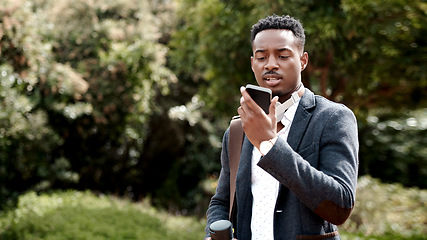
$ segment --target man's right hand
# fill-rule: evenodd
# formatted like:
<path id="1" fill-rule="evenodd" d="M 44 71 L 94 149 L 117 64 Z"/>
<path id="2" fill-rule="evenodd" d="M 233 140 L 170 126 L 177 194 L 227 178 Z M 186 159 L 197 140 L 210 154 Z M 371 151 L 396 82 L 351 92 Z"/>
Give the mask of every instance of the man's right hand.
<path id="1" fill-rule="evenodd" d="M 269 140 L 273 138 L 277 135 L 277 122 L 275 114 L 278 97 L 276 95 L 271 101 L 268 116 L 264 111 L 251 97 L 244 86 L 240 88 L 242 96 L 240 99 L 241 106 L 237 110 L 241 118 L 242 126 L 246 136 L 255 147 L 259 149 L 260 144 L 262 141 Z"/>

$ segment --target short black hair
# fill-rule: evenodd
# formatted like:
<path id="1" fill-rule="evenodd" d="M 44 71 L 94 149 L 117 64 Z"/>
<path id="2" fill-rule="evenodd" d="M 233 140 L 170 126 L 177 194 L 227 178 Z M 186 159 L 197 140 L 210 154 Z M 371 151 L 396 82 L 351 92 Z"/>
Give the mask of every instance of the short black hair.
<path id="1" fill-rule="evenodd" d="M 260 32 L 264 30 L 273 29 L 284 29 L 292 31 L 296 39 L 296 43 L 303 51 L 305 43 L 305 35 L 303 26 L 300 21 L 288 15 L 279 16 L 275 14 L 262 19 L 260 19 L 257 23 L 252 26 L 251 33 L 251 44 L 252 46 L 256 35 Z"/>

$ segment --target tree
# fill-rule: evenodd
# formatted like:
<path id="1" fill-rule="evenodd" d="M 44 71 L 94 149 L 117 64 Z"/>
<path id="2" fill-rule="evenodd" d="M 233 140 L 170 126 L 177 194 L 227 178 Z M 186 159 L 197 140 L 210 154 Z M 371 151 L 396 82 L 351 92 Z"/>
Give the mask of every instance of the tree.
<path id="1" fill-rule="evenodd" d="M 147 1 L 73 1 L 59 0 L 14 1 L 4 0 L 0 8 L 0 78 L 2 84 L 0 102 L 2 113 L 0 117 L 0 149 L 5 150 L 0 154 L 2 188 L 0 194 L 1 200 L 31 188 L 41 189 L 74 187 L 80 189 L 84 188 L 123 195 L 130 195 L 137 198 L 150 192 L 163 182 L 173 161 L 172 156 L 178 152 L 183 143 L 176 137 L 174 126 L 166 115 L 171 103 L 164 99 L 170 92 L 170 85 L 176 82 L 176 77 L 166 66 L 166 48 L 158 42 L 160 37 L 159 24 L 156 20 Z M 162 143 L 157 130 L 163 127 L 170 135 L 170 141 Z M 166 125 L 158 124 L 162 119 Z"/>
<path id="2" fill-rule="evenodd" d="M 240 95 L 238 91 L 240 86 L 255 82 L 250 67 L 251 50 L 249 40 L 250 26 L 270 14 L 284 15 L 288 14 L 301 20 L 306 30 L 307 41 L 305 50 L 309 53 L 309 65 L 303 73 L 303 83 L 316 93 L 334 101 L 341 102 L 350 107 L 356 114 L 360 124 L 361 154 L 361 166 L 371 166 L 361 168 L 361 174 L 370 174 L 385 177 L 379 173 L 384 170 L 376 167 L 378 159 L 370 149 L 377 142 L 367 144 L 366 140 L 370 131 L 376 127 L 369 124 L 368 117 L 375 116 L 385 122 L 399 114 L 407 118 L 411 118 L 409 110 L 423 109 L 426 105 L 427 85 L 426 53 L 427 47 L 425 36 L 427 32 L 425 25 L 427 8 L 425 1 L 407 1 L 403 0 L 381 1 L 359 1 L 353 0 L 331 1 L 294 0 L 288 1 L 261 1 L 257 0 L 243 1 L 232 1 L 210 0 L 204 1 L 182 0 L 178 13 L 181 18 L 181 23 L 170 44 L 171 65 L 183 83 L 197 90 L 201 100 L 207 102 L 204 115 L 221 123 L 227 122 L 219 119 L 228 119 L 236 113 Z M 387 154 L 396 161 L 409 162 L 417 162 L 416 166 L 425 166 L 425 159 L 408 155 L 402 159 L 402 154 Z M 424 145 L 425 137 L 420 137 L 410 149 L 421 153 L 425 151 Z M 413 175 L 414 171 L 396 171 L 405 176 Z M 425 171 L 418 168 L 417 175 L 426 176 Z M 398 181 L 403 177 L 390 177 L 388 181 Z M 225 129 L 226 124 L 217 124 L 218 129 Z M 385 145 L 384 151 L 396 151 Z M 416 181 L 411 180 L 404 183 L 414 185 Z M 383 132 L 392 138 L 393 132 Z M 399 134 L 409 134 L 400 130 Z M 392 173 L 394 167 L 388 165 Z M 421 128 L 413 131 L 425 131 Z"/>
<path id="3" fill-rule="evenodd" d="M 413 109 L 425 106 L 425 98 L 427 81 L 425 61 L 426 43 L 424 36 L 427 30 L 422 23 L 426 20 L 425 2 L 419 1 L 358 1 L 350 0 L 329 2 L 331 1 L 227 1 L 213 0 L 201 1 L 183 1 L 181 12 L 183 24 L 171 44 L 175 68 L 181 72 L 192 73 L 192 80 L 198 84 L 204 99 L 208 99 L 220 112 L 226 110 L 229 114 L 230 104 L 223 107 L 221 99 L 234 99 L 239 86 L 254 81 L 250 71 L 249 58 L 251 54 L 249 43 L 249 31 L 252 24 L 269 14 L 288 14 L 300 19 L 305 26 L 307 38 L 306 49 L 309 53 L 310 59 L 309 67 L 304 73 L 304 83 L 320 94 L 335 101 L 343 102 L 357 111 L 375 107 L 389 107 L 396 109 L 409 106 Z"/>
<path id="4" fill-rule="evenodd" d="M 416 119 L 422 119 L 426 98 L 425 33 L 426 4 L 422 1 L 358 1 L 354 0 L 332 1 L 293 0 L 259 1 L 182 0 L 172 1 L 104 0 L 98 1 L 70 0 L 0 0 L 0 182 L 0 208 L 10 199 L 28 189 L 77 188 L 129 196 L 136 199 L 146 196 L 173 209 L 194 208 L 194 204 L 209 197 L 204 191 L 201 180 L 215 177 L 220 167 L 219 161 L 220 141 L 223 132 L 238 106 L 239 86 L 255 82 L 250 67 L 251 50 L 249 40 L 250 27 L 260 18 L 272 13 L 294 15 L 304 23 L 308 40 L 306 47 L 310 57 L 310 65 L 304 72 L 303 81 L 306 86 L 332 100 L 345 103 L 355 111 L 359 120 L 361 139 L 361 169 L 363 174 L 378 173 L 376 155 L 382 155 L 389 163 L 406 162 L 406 166 L 380 165 L 391 169 L 381 177 L 414 185 L 425 176 L 425 143 L 424 124 L 414 124 L 405 109 L 418 109 Z M 411 143 L 403 148 L 397 147 L 402 140 Z M 403 122 L 394 115 L 397 111 L 405 118 Z M 398 122 L 404 131 L 399 130 L 393 122 Z"/>

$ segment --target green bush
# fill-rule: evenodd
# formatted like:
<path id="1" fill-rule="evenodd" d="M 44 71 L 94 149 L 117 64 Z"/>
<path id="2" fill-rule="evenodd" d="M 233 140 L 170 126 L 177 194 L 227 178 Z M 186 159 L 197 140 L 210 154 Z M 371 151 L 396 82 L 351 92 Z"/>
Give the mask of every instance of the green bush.
<path id="1" fill-rule="evenodd" d="M 360 145 L 360 163 L 359 170 L 362 175 L 366 174 L 379 179 L 384 182 L 395 182 L 400 183 L 407 187 L 411 187 L 415 186 L 423 189 L 427 189 L 427 143 L 427 112 L 425 108 L 421 110 L 408 112 L 407 114 L 402 114 L 382 110 L 372 111 L 371 115 L 367 116 L 364 120 L 360 119 L 359 123 Z"/>
<path id="2" fill-rule="evenodd" d="M 21 196 L 17 208 L 2 215 L 0 219 L 0 239 L 12 239 L 16 240 L 23 239 L 102 239 L 180 239 L 184 240 L 202 239 L 204 235 L 202 222 L 188 217 L 173 216 L 157 211 L 146 203 L 133 204 L 128 201 L 104 196 L 97 196 L 88 192 L 69 191 L 45 195 L 41 195 L 31 192 Z"/>
<path id="3" fill-rule="evenodd" d="M 33 192 L 20 196 L 17 208 L 4 213 L 0 215 L 0 239 L 11 239 L 15 240 L 26 239 L 146 239 L 155 240 L 159 239 L 190 240 L 203 238 L 205 219 L 197 219 L 189 217 L 175 216 L 155 209 L 146 201 L 137 203 L 106 196 L 96 196 L 89 192 L 69 191 L 38 195 Z M 427 239 L 427 209 L 425 205 L 427 198 L 427 191 L 414 188 L 405 188 L 398 184 L 384 184 L 370 177 L 360 177 L 358 186 L 356 207 L 349 220 L 343 225 L 339 227 L 343 240 L 380 240 Z"/>
<path id="4" fill-rule="evenodd" d="M 184 154 L 183 149 L 188 131 L 184 130 L 168 117 L 168 109 L 176 104 L 169 99 L 171 85 L 177 84 L 177 77 L 166 66 L 167 47 L 160 43 L 162 35 L 161 21 L 154 14 L 150 1 L 128 0 L 107 0 L 97 1 L 75 0 L 2 0 L 0 7 L 0 180 L 0 210 L 27 190 L 68 189 L 90 189 L 102 192 L 131 196 L 138 199 L 149 194 L 153 196 L 168 176 L 169 168 Z"/>
<path id="5" fill-rule="evenodd" d="M 376 238 L 372 237 L 372 239 L 427 239 L 427 207 L 425 203 L 427 202 L 427 190 L 422 190 L 415 188 L 405 188 L 399 184 L 385 184 L 376 179 L 366 176 L 359 178 L 356 199 L 356 205 L 350 218 L 340 229 L 363 236 L 377 236 Z"/>

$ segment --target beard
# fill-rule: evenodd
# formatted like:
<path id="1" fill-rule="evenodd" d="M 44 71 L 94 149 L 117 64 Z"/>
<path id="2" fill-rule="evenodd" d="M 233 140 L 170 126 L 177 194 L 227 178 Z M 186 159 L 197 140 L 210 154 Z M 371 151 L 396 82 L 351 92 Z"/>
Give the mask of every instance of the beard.
<path id="1" fill-rule="evenodd" d="M 272 94 L 273 99 L 275 96 L 278 96 L 279 98 L 285 94 L 281 91 L 273 91 Z"/>
<path id="2" fill-rule="evenodd" d="M 287 95 L 288 95 L 290 96 L 286 98 L 289 98 L 293 92 L 298 91 L 302 86 L 303 88 L 302 82 L 298 85 L 299 86 L 289 91 L 287 90 L 289 89 L 276 90 L 272 91 L 272 97 L 278 96 L 279 98 L 279 102 L 281 98 Z"/>

